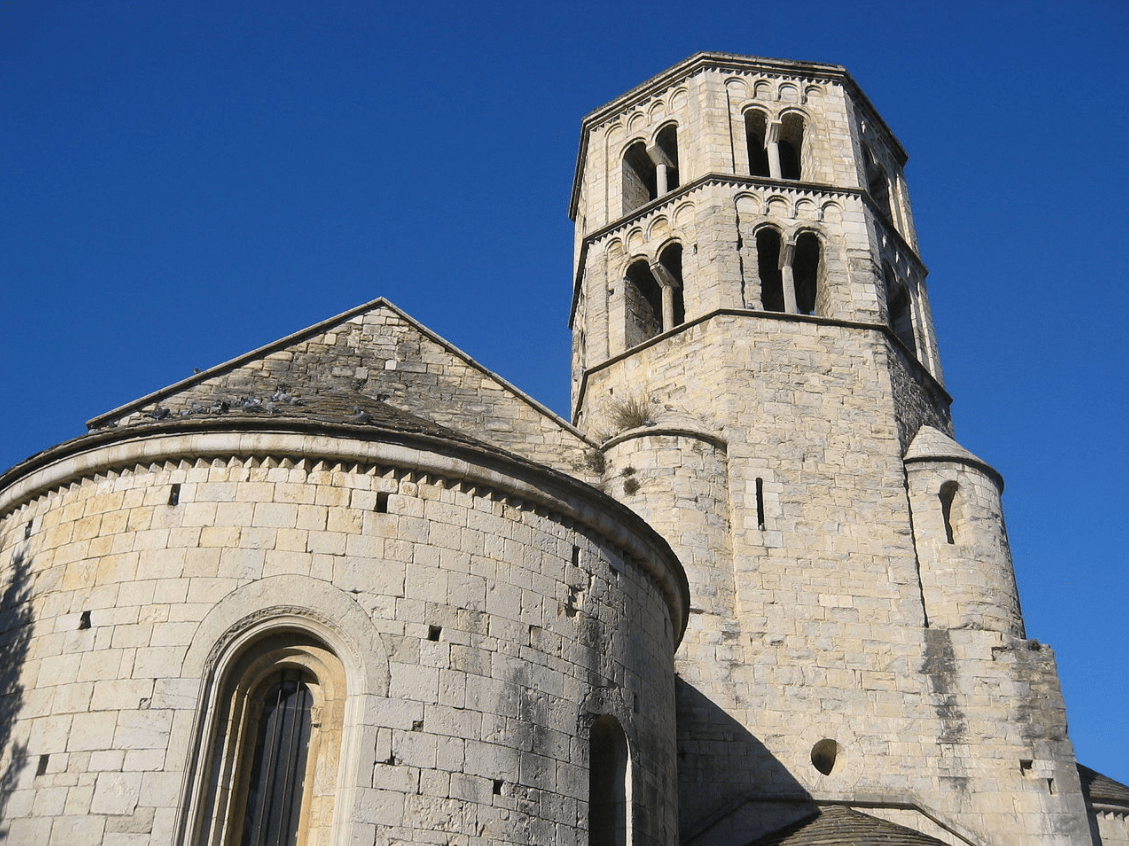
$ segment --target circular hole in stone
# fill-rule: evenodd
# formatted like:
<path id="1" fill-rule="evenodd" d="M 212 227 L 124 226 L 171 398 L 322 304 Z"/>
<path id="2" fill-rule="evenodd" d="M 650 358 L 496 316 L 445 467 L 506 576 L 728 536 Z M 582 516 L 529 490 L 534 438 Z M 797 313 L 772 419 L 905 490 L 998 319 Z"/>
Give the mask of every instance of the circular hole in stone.
<path id="1" fill-rule="evenodd" d="M 811 749 L 811 760 L 814 767 L 823 775 L 830 775 L 835 768 L 841 747 L 835 740 L 823 739 L 816 743 Z"/>

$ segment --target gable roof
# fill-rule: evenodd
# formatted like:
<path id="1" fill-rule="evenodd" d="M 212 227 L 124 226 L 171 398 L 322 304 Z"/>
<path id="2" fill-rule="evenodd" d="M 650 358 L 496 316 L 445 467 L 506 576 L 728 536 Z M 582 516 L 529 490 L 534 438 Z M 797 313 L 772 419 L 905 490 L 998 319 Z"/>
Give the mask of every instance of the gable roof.
<path id="1" fill-rule="evenodd" d="M 752 842 L 747 846 L 945 846 L 943 841 L 897 824 L 868 815 L 845 806 L 831 805 L 822 807 L 814 814 L 768 834 Z"/>
<path id="2" fill-rule="evenodd" d="M 1082 790 L 1087 805 L 1091 806 L 1115 807 L 1124 812 L 1129 812 L 1129 787 L 1083 765 L 1077 764 Z"/>
<path id="3" fill-rule="evenodd" d="M 337 423 L 365 423 L 368 419 L 391 421 L 395 410 L 410 416 L 421 426 L 424 420 L 453 437 L 483 443 L 585 479 L 589 451 L 594 447 L 570 424 L 381 297 L 90 419 L 86 426 L 93 430 L 232 415 L 314 420 Z"/>

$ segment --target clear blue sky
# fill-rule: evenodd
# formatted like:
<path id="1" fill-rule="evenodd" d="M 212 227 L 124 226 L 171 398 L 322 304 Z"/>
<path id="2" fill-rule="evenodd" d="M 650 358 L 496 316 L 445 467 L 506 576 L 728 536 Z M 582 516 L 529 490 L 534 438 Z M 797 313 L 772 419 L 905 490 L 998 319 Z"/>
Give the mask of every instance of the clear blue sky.
<path id="1" fill-rule="evenodd" d="M 959 440 L 1005 474 L 1005 503 L 1029 634 L 1056 648 L 1079 759 L 1129 783 L 1126 532 L 1128 507 L 1126 446 L 1127 182 L 1129 7 L 1124 2 L 1018 3 L 410 3 L 182 0 L 158 3 L 43 0 L 0 8 L 0 276 L 3 298 L 0 466 L 82 432 L 85 419 L 381 294 L 562 414 L 567 414 L 567 312 L 570 294 L 570 226 L 566 212 L 582 115 L 699 49 L 846 64 L 912 156 L 907 171 Z"/>

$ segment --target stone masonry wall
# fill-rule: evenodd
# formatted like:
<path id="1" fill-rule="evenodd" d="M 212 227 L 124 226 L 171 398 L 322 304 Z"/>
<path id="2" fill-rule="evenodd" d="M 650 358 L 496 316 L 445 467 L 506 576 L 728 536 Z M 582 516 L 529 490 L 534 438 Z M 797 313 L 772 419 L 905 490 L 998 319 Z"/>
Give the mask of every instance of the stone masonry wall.
<path id="1" fill-rule="evenodd" d="M 209 677 L 206 660 L 244 620 L 307 614 L 334 637 L 350 685 L 338 802 L 347 804 L 340 842 L 511 844 L 586 842 L 589 723 L 598 714 L 612 714 L 623 724 L 631 750 L 635 843 L 673 846 L 676 832 L 671 618 L 659 587 L 616 543 L 528 502 L 417 468 L 219 458 L 125 466 L 52 489 L 4 515 L 0 527 L 0 564 L 9 625 L 2 642 L 10 684 L 0 712 L 12 736 L 0 760 L 0 776 L 11 793 L 0 815 L 9 844 L 168 844 L 175 841 L 188 793 L 203 791 L 201 776 L 186 775 L 211 743 L 200 735 Z M 384 512 L 375 506 L 380 493 L 388 494 Z"/>
<path id="2" fill-rule="evenodd" d="M 719 316 L 671 335 L 588 375 L 586 402 L 594 419 L 602 402 L 625 391 L 699 421 L 700 428 L 726 442 L 738 635 L 718 645 L 711 656 L 689 637 L 678 654 L 679 696 L 681 838 L 684 843 L 739 846 L 762 824 L 748 798 L 832 799 L 890 803 L 912 801 L 957 831 L 994 846 L 1075 842 L 1080 796 L 1065 768 L 1073 759 L 1061 728 L 1052 661 L 1026 650 L 1024 641 L 993 633 L 991 645 L 971 633 L 926 628 L 904 474 L 897 393 L 892 390 L 885 334 L 862 328 L 740 314 Z M 1056 792 L 1022 774 L 1020 761 L 1039 761 L 1054 774 Z M 813 765 L 813 751 L 819 741 L 833 741 L 839 753 L 827 774 Z M 681 526 L 653 517 L 655 528 L 675 539 Z M 759 524 L 756 480 L 760 479 L 765 523 Z"/>

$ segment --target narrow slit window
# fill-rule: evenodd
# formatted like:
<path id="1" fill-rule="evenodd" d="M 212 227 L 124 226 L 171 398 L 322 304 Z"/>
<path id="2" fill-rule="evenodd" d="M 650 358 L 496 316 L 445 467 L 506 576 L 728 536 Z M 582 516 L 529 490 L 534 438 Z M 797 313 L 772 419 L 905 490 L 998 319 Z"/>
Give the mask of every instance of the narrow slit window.
<path id="1" fill-rule="evenodd" d="M 172 485 L 171 484 L 168 500 L 168 506 L 174 506 L 178 505 L 181 491 L 181 485 L 177 483 Z"/>
<path id="2" fill-rule="evenodd" d="M 764 488 L 764 483 L 762 478 L 756 478 L 755 482 L 756 502 L 757 518 L 759 530 L 764 531 L 766 526 L 765 515 Z"/>
<path id="3" fill-rule="evenodd" d="M 388 513 L 389 503 L 389 493 L 385 492 L 377 492 L 374 510 L 377 513 Z"/>
<path id="4" fill-rule="evenodd" d="M 954 519 L 954 505 L 959 488 L 956 482 L 949 482 L 943 484 L 940 489 L 939 494 L 940 507 L 946 536 L 946 543 L 955 544 Z"/>

